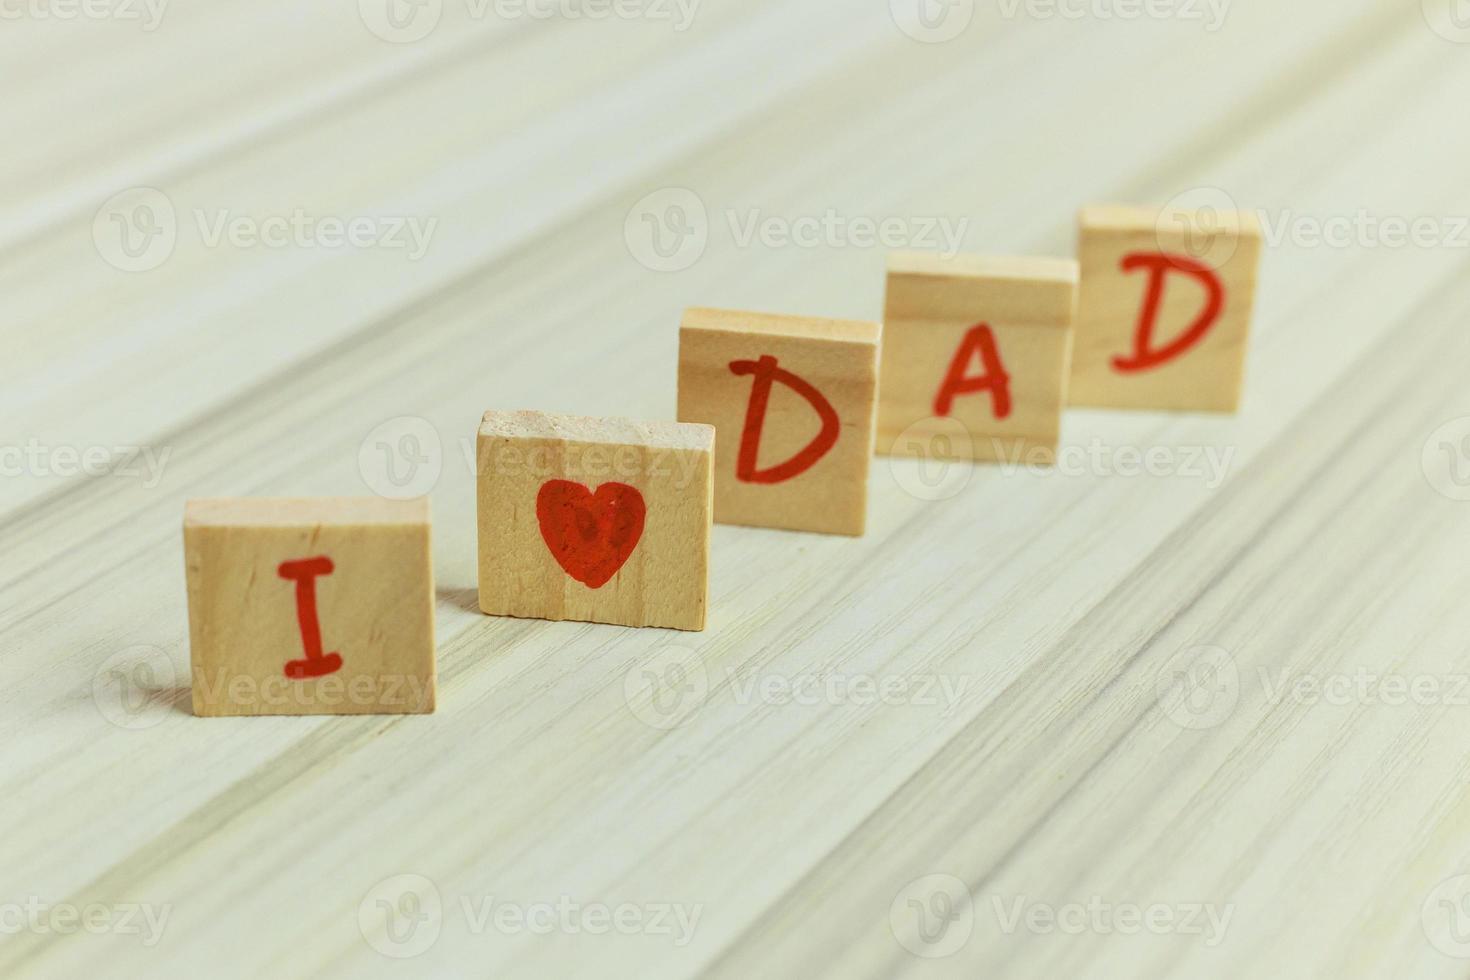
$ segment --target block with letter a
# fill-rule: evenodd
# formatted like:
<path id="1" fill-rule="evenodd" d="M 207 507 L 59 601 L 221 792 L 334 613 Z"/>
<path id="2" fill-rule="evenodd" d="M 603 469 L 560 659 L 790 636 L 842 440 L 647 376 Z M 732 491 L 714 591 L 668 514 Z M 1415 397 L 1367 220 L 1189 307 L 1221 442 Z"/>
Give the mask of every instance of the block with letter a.
<path id="1" fill-rule="evenodd" d="M 435 705 L 434 597 L 428 500 L 393 501 L 374 498 L 232 498 L 188 501 L 184 526 L 194 712 L 200 716 L 428 713 Z"/>
<path id="2" fill-rule="evenodd" d="M 1081 285 L 1070 397 L 1071 405 L 1128 409 L 1233 412 L 1239 405 L 1263 239 L 1259 220 L 1250 212 L 1161 210 L 1108 206 L 1083 209 L 1080 216 Z"/>
<path id="3" fill-rule="evenodd" d="M 1077 264 L 1071 260 L 1021 257 L 943 256 L 899 252 L 889 258 L 885 312 L 877 447 L 880 454 L 927 456 L 936 440 L 945 440 L 947 454 L 983 461 L 1054 462 L 1069 374 L 1078 281 Z"/>
<path id="4" fill-rule="evenodd" d="M 700 631 L 705 629 L 712 508 L 714 432 L 709 426 L 578 417 L 527 411 L 485 413 L 478 435 L 479 600 L 483 612 L 494 615 Z"/>
<path id="5" fill-rule="evenodd" d="M 715 479 L 715 522 L 859 536 L 866 524 L 868 478 L 875 433 L 880 326 L 875 323 L 692 308 L 685 313 L 680 332 L 678 414 L 681 421 L 709 424 L 716 428 Z"/>

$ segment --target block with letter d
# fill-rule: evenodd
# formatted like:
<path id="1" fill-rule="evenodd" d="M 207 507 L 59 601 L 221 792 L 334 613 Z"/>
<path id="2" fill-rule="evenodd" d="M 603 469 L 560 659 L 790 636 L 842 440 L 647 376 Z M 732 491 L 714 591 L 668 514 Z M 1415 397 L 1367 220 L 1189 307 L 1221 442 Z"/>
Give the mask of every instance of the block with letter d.
<path id="1" fill-rule="evenodd" d="M 682 320 L 679 350 L 678 416 L 681 421 L 708 424 L 716 429 L 714 517 L 722 523 L 861 536 L 865 529 L 869 471 L 874 442 L 880 331 L 877 323 L 690 308 Z"/>
<path id="2" fill-rule="evenodd" d="M 1263 240 L 1259 219 L 1249 212 L 1213 210 L 1163 210 L 1108 206 L 1085 208 L 1079 217 L 1081 282 L 1070 397 L 1072 405 L 1123 409 L 1232 412 L 1239 406 Z"/>
<path id="3" fill-rule="evenodd" d="M 435 705 L 434 585 L 430 553 L 429 502 L 425 499 L 399 501 L 371 498 L 232 498 L 188 501 L 184 528 L 194 712 L 202 716 L 427 713 Z"/>

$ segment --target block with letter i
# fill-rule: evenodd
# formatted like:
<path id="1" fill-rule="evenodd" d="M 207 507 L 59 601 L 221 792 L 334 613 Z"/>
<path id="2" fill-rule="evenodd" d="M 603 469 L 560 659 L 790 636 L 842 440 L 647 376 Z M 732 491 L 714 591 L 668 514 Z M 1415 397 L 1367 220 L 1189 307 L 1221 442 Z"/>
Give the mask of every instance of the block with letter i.
<path id="1" fill-rule="evenodd" d="M 691 308 L 683 317 L 679 350 L 678 415 L 681 421 L 713 425 L 717 432 L 715 464 L 715 521 L 723 523 L 860 536 L 865 530 L 869 471 L 874 444 L 880 329 L 876 323 Z"/>
<path id="2" fill-rule="evenodd" d="M 1250 212 L 1162 210 L 1107 206 L 1083 209 L 1080 216 L 1081 285 L 1070 399 L 1072 405 L 1110 408 L 1218 412 L 1235 412 L 1240 400 L 1263 238 L 1259 220 Z"/>
<path id="3" fill-rule="evenodd" d="M 900 252 L 889 258 L 880 392 L 878 452 L 896 455 L 909 454 L 915 441 L 926 448 L 935 439 L 947 439 L 954 454 L 977 461 L 1054 462 L 1069 374 L 1078 283 L 1077 263 L 1070 260 L 1022 257 L 942 256 Z M 953 446 L 956 436 L 968 444 Z"/>
<path id="4" fill-rule="evenodd" d="M 484 416 L 478 435 L 479 598 L 482 612 L 493 615 L 699 631 L 705 629 L 712 508 L 714 432 L 709 426 L 576 417 L 535 412 L 489 412 Z"/>
<path id="5" fill-rule="evenodd" d="M 194 712 L 200 716 L 264 715 L 392 714 L 433 712 L 435 702 L 434 590 L 430 546 L 430 517 L 428 500 L 393 501 L 376 498 L 230 498 L 188 501 L 184 525 Z"/>

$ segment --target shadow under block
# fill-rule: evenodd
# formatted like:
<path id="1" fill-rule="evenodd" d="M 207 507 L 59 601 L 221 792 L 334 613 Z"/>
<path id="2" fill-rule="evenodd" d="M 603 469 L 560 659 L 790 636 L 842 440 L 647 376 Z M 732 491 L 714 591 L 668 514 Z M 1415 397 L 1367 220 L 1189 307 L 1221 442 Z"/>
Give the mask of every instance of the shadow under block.
<path id="1" fill-rule="evenodd" d="M 1154 410 L 1232 412 L 1238 409 L 1262 248 L 1262 231 L 1257 217 L 1249 212 L 1177 211 L 1108 206 L 1083 209 L 1079 222 L 1081 281 L 1070 403 L 1077 406 Z"/>
<path id="2" fill-rule="evenodd" d="M 889 258 L 882 353 L 877 450 L 886 455 L 930 457 L 936 440 L 947 440 L 946 454 L 978 461 L 1054 462 L 1067 393 L 1078 286 L 1078 265 L 1073 260 L 960 256 L 949 259 L 930 254 L 898 253 Z M 963 437 L 967 446 L 952 445 Z"/>
<path id="3" fill-rule="evenodd" d="M 429 713 L 435 706 L 434 589 L 431 556 L 429 503 L 426 499 L 395 501 L 376 498 L 267 499 L 232 498 L 188 501 L 184 521 L 194 713 L 201 716 Z"/>
<path id="4" fill-rule="evenodd" d="M 489 412 L 485 415 L 478 434 L 479 595 L 482 612 L 493 615 L 699 631 L 705 629 L 713 500 L 714 430 L 707 426 L 576 417 L 530 412 Z"/>
<path id="5" fill-rule="evenodd" d="M 859 536 L 865 531 L 868 482 L 875 433 L 880 327 L 877 323 L 690 308 L 684 316 L 679 340 L 678 418 L 714 426 L 718 434 L 715 458 L 715 521 L 722 523 Z"/>

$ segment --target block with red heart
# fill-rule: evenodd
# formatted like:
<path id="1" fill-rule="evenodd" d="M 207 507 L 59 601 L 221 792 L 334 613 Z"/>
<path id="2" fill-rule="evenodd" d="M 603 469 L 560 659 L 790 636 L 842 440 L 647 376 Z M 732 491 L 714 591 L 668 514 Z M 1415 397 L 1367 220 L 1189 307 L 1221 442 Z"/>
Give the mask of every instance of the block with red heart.
<path id="1" fill-rule="evenodd" d="M 704 425 L 575 417 L 527 411 L 486 413 L 478 435 L 479 588 L 481 610 L 492 615 L 598 622 L 629 626 L 703 630 L 707 604 L 709 543 L 713 511 L 714 429 Z"/>

